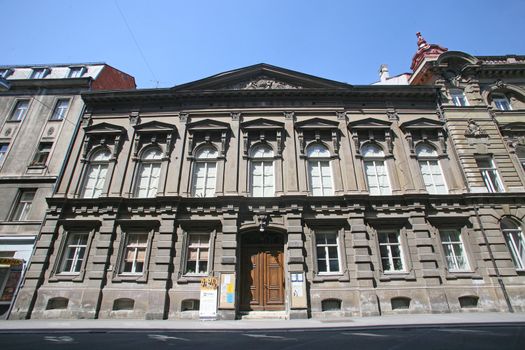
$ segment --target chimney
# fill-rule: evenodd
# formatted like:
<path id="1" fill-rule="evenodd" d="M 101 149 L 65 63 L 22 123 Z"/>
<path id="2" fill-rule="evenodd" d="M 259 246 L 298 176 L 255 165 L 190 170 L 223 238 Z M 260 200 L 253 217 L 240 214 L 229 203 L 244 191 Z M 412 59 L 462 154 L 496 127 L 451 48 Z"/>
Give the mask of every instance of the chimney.
<path id="1" fill-rule="evenodd" d="M 379 71 L 380 79 L 381 82 L 385 82 L 389 77 L 389 72 L 388 67 L 386 64 L 382 64 L 380 67 Z"/>

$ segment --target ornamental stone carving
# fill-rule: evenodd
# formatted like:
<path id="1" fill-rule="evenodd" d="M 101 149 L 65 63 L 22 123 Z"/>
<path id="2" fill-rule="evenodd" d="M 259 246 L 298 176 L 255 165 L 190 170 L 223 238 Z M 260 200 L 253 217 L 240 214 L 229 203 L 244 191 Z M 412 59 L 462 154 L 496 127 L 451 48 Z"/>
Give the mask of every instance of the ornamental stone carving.
<path id="1" fill-rule="evenodd" d="M 249 81 L 245 81 L 232 85 L 226 87 L 227 89 L 240 90 L 251 90 L 258 89 L 256 90 L 275 89 L 301 89 L 301 86 L 293 85 L 285 82 L 279 81 L 269 77 L 265 76 L 260 76 Z"/>
<path id="2" fill-rule="evenodd" d="M 465 136 L 477 137 L 486 136 L 487 136 L 487 134 L 477 123 L 477 122 L 472 119 L 469 119 L 467 128 L 465 132 Z"/>

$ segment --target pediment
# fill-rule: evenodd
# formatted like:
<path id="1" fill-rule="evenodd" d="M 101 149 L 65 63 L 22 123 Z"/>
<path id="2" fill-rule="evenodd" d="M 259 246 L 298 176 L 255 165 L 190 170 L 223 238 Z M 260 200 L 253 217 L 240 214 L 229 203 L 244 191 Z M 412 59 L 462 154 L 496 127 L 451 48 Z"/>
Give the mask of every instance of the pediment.
<path id="1" fill-rule="evenodd" d="M 139 133 L 168 133 L 176 131 L 176 129 L 175 125 L 170 124 L 156 121 L 153 121 L 149 122 L 137 125 L 133 128 Z"/>
<path id="2" fill-rule="evenodd" d="M 102 123 L 93 125 L 85 127 L 84 129 L 86 134 L 120 134 L 125 133 L 126 129 L 121 126 L 116 125 L 104 122 Z"/>
<path id="3" fill-rule="evenodd" d="M 314 118 L 302 121 L 295 124 L 297 129 L 308 130 L 332 129 L 337 129 L 339 126 L 339 122 L 320 118 Z"/>
<path id="4" fill-rule="evenodd" d="M 348 128 L 351 129 L 389 129 L 391 126 L 391 122 L 382 120 L 380 119 L 370 117 L 364 119 L 353 121 L 348 123 Z"/>
<path id="5" fill-rule="evenodd" d="M 284 123 L 278 122 L 276 121 L 263 118 L 259 118 L 257 119 L 241 123 L 241 128 L 248 131 L 253 130 L 268 130 L 283 129 L 284 127 Z"/>
<path id="6" fill-rule="evenodd" d="M 204 119 L 206 120 L 202 120 L 194 122 L 188 123 L 187 127 L 188 131 L 194 132 L 197 131 L 225 131 L 230 129 L 230 128 L 229 124 L 222 122 L 210 119 Z"/>
<path id="7" fill-rule="evenodd" d="M 423 117 L 413 120 L 404 122 L 400 126 L 401 129 L 439 129 L 443 128 L 443 122 Z"/>
<path id="8" fill-rule="evenodd" d="M 255 65 L 221 73 L 210 77 L 174 87 L 173 90 L 277 90 L 288 90 L 330 88 L 333 89 L 346 89 L 351 87 L 351 85 L 318 77 L 266 64 Z"/>

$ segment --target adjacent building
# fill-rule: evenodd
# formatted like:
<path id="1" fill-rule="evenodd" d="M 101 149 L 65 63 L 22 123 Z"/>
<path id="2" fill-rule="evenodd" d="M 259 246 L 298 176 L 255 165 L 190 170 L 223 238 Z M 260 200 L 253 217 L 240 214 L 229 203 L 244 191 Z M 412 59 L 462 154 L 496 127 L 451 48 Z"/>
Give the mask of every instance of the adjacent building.
<path id="1" fill-rule="evenodd" d="M 80 96 L 81 91 L 107 89 L 133 89 L 135 85 L 133 77 L 119 71 L 104 63 L 89 63 L 83 64 L 18 66 L 0 66 L 0 196 L 2 200 L 0 204 L 0 318 L 5 318 L 10 308 L 26 266 L 29 260 L 47 208 L 46 197 L 51 196 L 55 182 L 61 171 L 66 157 L 66 153 L 78 128 L 80 118 L 84 113 L 84 104 Z"/>
<path id="2" fill-rule="evenodd" d="M 52 196 L 25 281 L 10 318 L 135 318 L 158 319 L 191 318 L 198 316 L 201 278 L 214 275 L 219 281 L 218 318 L 233 319 L 260 312 L 290 318 L 483 311 L 525 311 L 524 169 L 525 127 L 525 56 L 474 56 L 428 43 L 418 34 L 418 50 L 412 62 L 412 73 L 398 76 L 397 84 L 360 86 L 345 84 L 265 64 L 234 70 L 173 88 L 81 93 L 86 106 L 61 177 Z"/>

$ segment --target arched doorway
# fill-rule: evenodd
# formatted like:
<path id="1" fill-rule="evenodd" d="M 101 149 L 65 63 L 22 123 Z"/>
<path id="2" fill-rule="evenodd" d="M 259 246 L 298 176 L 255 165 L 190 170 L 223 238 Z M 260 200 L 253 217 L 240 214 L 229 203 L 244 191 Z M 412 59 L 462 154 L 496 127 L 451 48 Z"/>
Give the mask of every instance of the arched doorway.
<path id="1" fill-rule="evenodd" d="M 240 311 L 271 311 L 284 310 L 284 236 L 278 233 L 253 231 L 247 233 L 242 236 L 241 255 L 241 278 L 240 285 L 241 292 Z"/>

